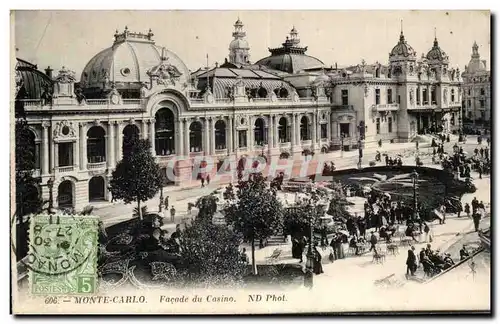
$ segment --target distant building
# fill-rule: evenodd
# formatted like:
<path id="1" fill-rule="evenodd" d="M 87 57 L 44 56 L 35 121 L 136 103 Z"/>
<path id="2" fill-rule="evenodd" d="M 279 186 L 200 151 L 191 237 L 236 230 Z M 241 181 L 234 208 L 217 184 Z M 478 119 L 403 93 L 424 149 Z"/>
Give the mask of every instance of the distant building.
<path id="1" fill-rule="evenodd" d="M 463 108 L 464 122 L 468 124 L 489 124 L 491 121 L 491 78 L 490 73 L 487 69 L 485 60 L 481 60 L 478 50 L 478 46 L 476 42 L 473 43 L 471 58 L 462 75 L 463 79 L 463 85 L 462 89 L 463 93 Z"/>
<path id="2" fill-rule="evenodd" d="M 43 179 L 38 190 L 46 200 L 49 195 L 47 180 L 54 178 L 54 206 L 81 208 L 90 202 L 109 200 L 108 187 L 114 168 L 128 148 L 128 144 L 134 136 L 151 140 L 153 153 L 165 174 L 175 173 L 176 179 L 169 179 L 165 184 L 179 185 L 192 175 L 193 166 L 208 155 L 218 162 L 229 156 L 241 161 L 262 155 L 268 158 L 293 159 L 300 165 L 302 156 L 339 150 L 342 142 L 347 150 L 363 145 L 376 145 L 376 141 L 409 141 L 420 131 L 441 127 L 450 130 L 458 128 L 460 102 L 460 72 L 449 66 L 448 57 L 440 48 L 436 39 L 432 48 L 421 60 L 417 60 L 416 53 L 406 41 L 402 32 L 399 41 L 389 54 L 389 64 L 360 65 L 343 69 L 325 67 L 323 61 L 306 54 L 308 48 L 301 45 L 297 30 L 293 28 L 281 47 L 269 49 L 271 55 L 251 64 L 250 49 L 242 23 L 238 18 L 235 24 L 228 57 L 223 64 L 191 71 L 175 53 L 155 43 L 152 31 L 137 34 L 126 29 L 115 33 L 113 44 L 90 59 L 78 79 L 73 71 L 64 67 L 55 75 L 49 67 L 44 74 L 30 63 L 18 59 L 16 70 L 17 95 L 15 103 L 17 116 L 25 115 L 30 125 L 37 168 L 34 173 Z"/>

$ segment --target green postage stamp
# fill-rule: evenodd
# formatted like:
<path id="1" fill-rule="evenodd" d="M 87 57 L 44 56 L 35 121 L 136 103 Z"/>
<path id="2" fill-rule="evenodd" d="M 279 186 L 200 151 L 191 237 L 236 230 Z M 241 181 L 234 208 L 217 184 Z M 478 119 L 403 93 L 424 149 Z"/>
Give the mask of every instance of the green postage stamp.
<path id="1" fill-rule="evenodd" d="M 26 260 L 26 264 L 29 270 L 30 292 L 35 295 L 59 295 L 82 294 L 94 294 L 97 289 L 97 254 L 98 232 L 98 217 L 92 216 L 80 216 L 60 214 L 53 215 L 41 214 L 32 217 L 30 225 L 29 240 L 29 252 Z"/>

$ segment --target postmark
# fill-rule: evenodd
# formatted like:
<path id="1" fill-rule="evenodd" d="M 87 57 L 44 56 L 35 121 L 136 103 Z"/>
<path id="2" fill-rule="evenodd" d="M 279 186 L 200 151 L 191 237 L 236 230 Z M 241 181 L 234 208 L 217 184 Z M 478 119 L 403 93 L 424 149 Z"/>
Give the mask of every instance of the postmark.
<path id="1" fill-rule="evenodd" d="M 53 215 L 39 214 L 31 218 L 29 237 L 29 251 L 25 261 L 29 271 L 30 290 L 33 295 L 56 295 L 89 294 L 95 293 L 97 289 L 97 255 L 98 217 L 90 216 L 79 216 L 60 214 Z"/>

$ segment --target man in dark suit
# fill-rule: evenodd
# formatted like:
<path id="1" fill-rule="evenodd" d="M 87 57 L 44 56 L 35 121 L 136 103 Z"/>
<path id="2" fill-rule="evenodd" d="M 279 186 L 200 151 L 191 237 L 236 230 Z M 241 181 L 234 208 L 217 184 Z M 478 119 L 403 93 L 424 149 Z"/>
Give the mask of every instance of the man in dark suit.
<path id="1" fill-rule="evenodd" d="M 415 252 L 415 248 L 413 245 L 408 251 L 408 256 L 406 261 L 407 269 L 407 275 L 409 274 L 412 276 L 414 276 L 417 268 L 417 260 L 414 250 Z"/>

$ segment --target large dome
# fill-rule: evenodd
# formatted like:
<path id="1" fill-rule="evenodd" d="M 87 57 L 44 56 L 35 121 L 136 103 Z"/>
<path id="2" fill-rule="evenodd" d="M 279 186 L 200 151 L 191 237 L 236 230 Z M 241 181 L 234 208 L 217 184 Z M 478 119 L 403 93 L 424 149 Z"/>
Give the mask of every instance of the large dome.
<path id="1" fill-rule="evenodd" d="M 249 45 L 247 41 L 243 39 L 235 39 L 233 40 L 232 40 L 229 46 L 229 50 L 238 49 L 250 49 Z"/>
<path id="2" fill-rule="evenodd" d="M 255 63 L 256 65 L 260 65 L 268 67 L 268 68 L 290 73 L 296 73 L 309 68 L 319 68 L 324 67 L 324 63 L 320 60 L 314 57 L 308 55 L 302 54 L 285 53 L 278 55 L 273 55 L 262 59 Z"/>
<path id="3" fill-rule="evenodd" d="M 162 56 L 170 64 L 176 67 L 183 74 L 179 77 L 181 83 L 187 82 L 189 75 L 189 71 L 187 67 L 177 55 L 163 47 L 157 46 L 152 39 L 153 35 L 150 30 L 148 34 L 138 33 L 130 33 L 126 27 L 125 31 L 121 34 L 116 33 L 114 45 L 100 52 L 91 59 L 85 67 L 81 75 L 81 85 L 83 89 L 94 88 L 105 88 L 108 82 L 113 81 L 117 84 L 117 89 L 130 87 L 135 88 L 140 87 L 141 83 L 145 82 L 149 82 L 150 78 L 147 73 L 152 68 L 162 63 Z"/>
<path id="4" fill-rule="evenodd" d="M 426 56 L 427 60 L 432 61 L 448 62 L 448 57 L 446 53 L 440 48 L 438 43 L 437 38 L 435 38 L 433 46 Z"/>
<path id="5" fill-rule="evenodd" d="M 401 32 L 399 42 L 394 46 L 389 55 L 392 59 L 398 58 L 402 58 L 407 59 L 405 58 L 415 59 L 416 57 L 416 51 L 409 45 L 405 39 L 403 32 Z"/>
<path id="6" fill-rule="evenodd" d="M 487 70 L 485 62 L 480 60 L 471 59 L 468 65 L 467 66 L 467 72 L 469 73 L 484 72 Z"/>

